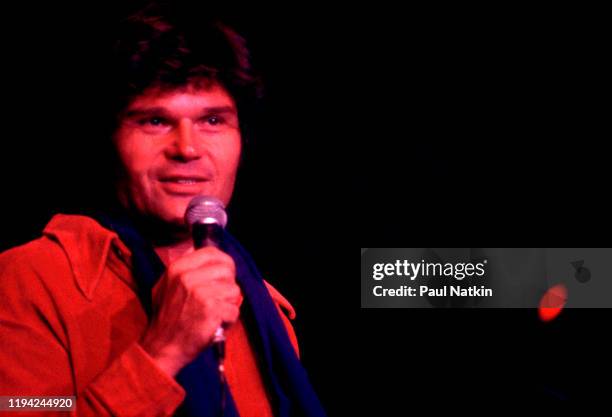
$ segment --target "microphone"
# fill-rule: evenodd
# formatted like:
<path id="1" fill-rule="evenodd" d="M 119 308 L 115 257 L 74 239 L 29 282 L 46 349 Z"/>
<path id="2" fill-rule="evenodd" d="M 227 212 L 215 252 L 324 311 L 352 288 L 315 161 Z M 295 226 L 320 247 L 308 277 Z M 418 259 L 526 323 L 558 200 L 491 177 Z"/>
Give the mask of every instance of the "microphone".
<path id="1" fill-rule="evenodd" d="M 192 233 L 194 246 L 197 249 L 210 246 L 220 247 L 222 241 L 223 231 L 227 223 L 227 216 L 224 205 L 221 201 L 214 197 L 210 196 L 196 196 L 188 204 L 185 214 L 185 220 Z M 223 383 L 224 379 L 224 369 L 223 360 L 225 356 L 225 337 L 223 324 L 216 329 L 212 342 L 217 352 L 219 359 L 219 370 Z"/>
<path id="2" fill-rule="evenodd" d="M 208 196 L 196 196 L 188 204 L 185 214 L 185 220 L 192 233 L 194 245 L 196 249 L 209 246 L 219 247 L 222 239 L 223 231 L 227 223 L 227 216 L 223 203 L 214 197 Z"/>

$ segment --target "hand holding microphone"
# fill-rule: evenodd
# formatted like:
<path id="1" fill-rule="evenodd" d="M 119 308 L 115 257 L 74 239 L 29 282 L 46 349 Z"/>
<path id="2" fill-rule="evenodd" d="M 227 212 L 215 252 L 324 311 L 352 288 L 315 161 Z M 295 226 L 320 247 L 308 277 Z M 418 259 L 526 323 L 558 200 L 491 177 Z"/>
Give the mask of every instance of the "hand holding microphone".
<path id="1" fill-rule="evenodd" d="M 149 327 L 142 340 L 141 345 L 168 375 L 174 376 L 203 350 L 213 343 L 222 359 L 223 353 L 223 325 L 228 326 L 237 320 L 242 299 L 241 292 L 235 280 L 235 265 L 233 259 L 218 248 L 220 238 L 227 219 L 222 203 L 210 197 L 198 196 L 190 204 L 186 213 L 186 219 L 192 230 L 195 250 L 182 256 L 171 263 L 153 291 L 154 314 Z"/>
<path id="2" fill-rule="evenodd" d="M 199 249 L 205 247 L 212 247 L 219 248 L 222 240 L 223 230 L 227 223 L 227 217 L 223 203 L 214 197 L 206 196 L 197 196 L 190 201 L 186 210 L 185 216 L 185 220 L 192 233 L 194 248 Z M 216 330 L 212 341 L 217 351 L 219 362 L 219 371 L 223 380 L 224 378 L 224 366 L 223 361 L 225 357 L 225 343 L 224 322 Z"/>

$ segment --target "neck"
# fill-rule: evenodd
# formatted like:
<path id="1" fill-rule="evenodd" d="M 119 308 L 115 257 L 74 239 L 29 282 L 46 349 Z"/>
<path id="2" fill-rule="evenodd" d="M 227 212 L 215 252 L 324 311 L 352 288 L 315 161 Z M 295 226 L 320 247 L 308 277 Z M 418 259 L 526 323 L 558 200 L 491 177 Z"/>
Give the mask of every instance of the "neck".
<path id="1" fill-rule="evenodd" d="M 166 267 L 189 251 L 193 249 L 193 243 L 191 234 L 185 226 L 166 223 L 155 218 L 138 215 L 126 208 L 122 208 L 123 212 L 130 218 L 135 227 L 139 230 L 143 237 L 151 243 L 155 251 Z"/>
<path id="2" fill-rule="evenodd" d="M 164 265 L 168 266 L 176 260 L 193 249 L 193 242 L 189 239 L 170 244 L 158 245 L 154 245 L 154 250 L 161 259 Z"/>

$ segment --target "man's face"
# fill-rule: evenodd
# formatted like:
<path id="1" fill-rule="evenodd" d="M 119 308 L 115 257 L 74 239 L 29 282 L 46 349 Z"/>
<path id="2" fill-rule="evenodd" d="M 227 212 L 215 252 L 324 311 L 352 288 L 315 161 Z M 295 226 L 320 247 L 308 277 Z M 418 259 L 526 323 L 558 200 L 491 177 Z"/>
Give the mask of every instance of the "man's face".
<path id="1" fill-rule="evenodd" d="M 154 218 L 168 224 L 182 225 L 184 213 L 188 203 L 195 195 L 207 195 L 216 197 L 227 204 L 232 194 L 241 152 L 241 137 L 236 106 L 231 96 L 217 83 L 204 86 L 189 85 L 183 88 L 168 90 L 152 88 L 145 91 L 131 102 L 120 118 L 118 127 L 114 137 L 114 144 L 118 152 L 122 173 L 118 186 L 119 199 L 123 205 L 149 218 Z"/>

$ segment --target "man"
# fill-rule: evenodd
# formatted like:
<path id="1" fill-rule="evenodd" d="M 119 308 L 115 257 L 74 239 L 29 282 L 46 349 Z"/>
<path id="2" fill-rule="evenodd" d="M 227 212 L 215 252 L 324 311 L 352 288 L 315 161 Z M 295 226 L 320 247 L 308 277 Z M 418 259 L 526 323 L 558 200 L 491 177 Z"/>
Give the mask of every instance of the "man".
<path id="1" fill-rule="evenodd" d="M 117 205 L 90 215 L 57 215 L 48 223 L 41 238 L 0 255 L 0 287 L 4 298 L 0 308 L 0 395 L 77 396 L 76 415 L 160 416 L 181 415 L 205 416 L 222 415 L 258 416 L 325 415 L 298 359 L 297 341 L 289 320 L 295 314 L 290 304 L 272 286 L 262 280 L 247 252 L 227 233 L 221 247 L 194 248 L 184 216 L 188 203 L 197 195 L 213 196 L 227 206 L 231 198 L 242 152 L 244 123 L 260 83 L 252 71 L 243 39 L 230 28 L 217 22 L 205 22 L 201 16 L 176 16 L 155 6 L 138 12 L 122 24 L 112 67 L 114 121 L 112 139 L 115 160 Z M 219 326 L 226 328 L 225 383 L 219 379 L 218 359 L 211 344 Z"/>

